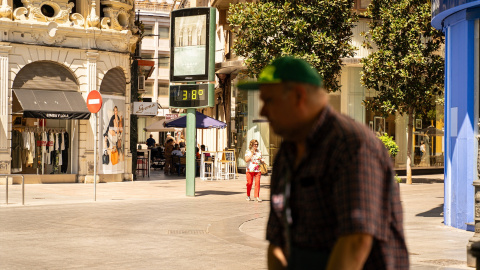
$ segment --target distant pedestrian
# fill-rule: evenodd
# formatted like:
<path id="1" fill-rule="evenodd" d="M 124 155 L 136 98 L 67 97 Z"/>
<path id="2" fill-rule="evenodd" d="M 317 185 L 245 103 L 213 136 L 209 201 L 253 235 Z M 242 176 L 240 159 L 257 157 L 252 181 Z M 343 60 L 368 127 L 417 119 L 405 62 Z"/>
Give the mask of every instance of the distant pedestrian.
<path id="1" fill-rule="evenodd" d="M 172 153 L 174 149 L 174 139 L 169 139 L 166 141 L 165 152 L 165 160 L 164 173 L 165 175 L 169 175 L 171 173 L 172 165 Z"/>
<path id="2" fill-rule="evenodd" d="M 282 57 L 275 60 L 260 73 L 257 82 L 242 82 L 237 87 L 247 90 L 260 89 L 260 97 L 263 101 L 261 115 L 266 117 L 274 132 L 282 137 L 283 141 L 275 159 L 271 180 L 270 214 L 267 227 L 268 253 L 268 269 L 376 269 L 409 269 L 408 253 L 403 232 L 403 217 L 398 185 L 394 180 L 391 158 L 381 141 L 365 126 L 344 115 L 338 113 L 328 105 L 328 94 L 322 86 L 322 79 L 316 70 L 303 60 L 291 57 Z"/>
<path id="3" fill-rule="evenodd" d="M 167 132 L 167 135 L 165 141 L 165 148 L 166 146 L 168 141 L 171 139 L 174 141 L 175 141 L 175 139 L 173 136 L 172 137 L 170 132 Z"/>
<path id="4" fill-rule="evenodd" d="M 427 155 L 425 142 L 422 139 L 420 146 L 421 159 L 420 166 L 427 166 L 427 161 L 426 157 Z"/>
<path id="5" fill-rule="evenodd" d="M 152 148 L 154 147 L 156 142 L 154 138 L 153 140 L 153 136 L 151 133 L 149 139 L 146 140 L 147 149 L 148 148 Z"/>
<path id="6" fill-rule="evenodd" d="M 424 159 L 426 152 L 426 147 L 424 141 L 421 141 L 420 148 L 421 155 L 422 159 Z"/>
<path id="7" fill-rule="evenodd" d="M 245 152 L 246 169 L 247 185 L 246 183 L 247 191 L 247 196 L 246 200 L 249 201 L 251 200 L 250 194 L 253 183 L 253 178 L 255 180 L 254 196 L 258 203 L 262 201 L 259 196 L 260 190 L 260 182 L 261 174 L 260 165 L 263 161 L 261 152 L 257 149 L 259 144 L 257 140 L 252 139 L 249 144 L 249 149 Z"/>

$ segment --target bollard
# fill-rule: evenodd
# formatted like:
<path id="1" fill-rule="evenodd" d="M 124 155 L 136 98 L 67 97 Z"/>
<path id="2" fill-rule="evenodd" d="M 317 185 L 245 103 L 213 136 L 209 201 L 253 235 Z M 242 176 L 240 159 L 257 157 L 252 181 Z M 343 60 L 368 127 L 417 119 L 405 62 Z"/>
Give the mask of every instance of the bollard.
<path id="1" fill-rule="evenodd" d="M 6 204 L 8 205 L 9 190 L 8 189 L 8 181 L 9 177 L 12 177 L 12 185 L 13 183 L 13 177 L 19 176 L 22 177 L 22 185 L 21 189 L 22 195 L 22 205 L 24 205 L 25 199 L 25 186 L 24 175 L 18 174 L 0 174 L 0 178 L 1 177 L 5 176 L 6 178 L 6 199 Z"/>
<path id="2" fill-rule="evenodd" d="M 471 246 L 471 255 L 476 258 L 476 269 L 479 270 L 480 270 L 480 242 L 473 242 Z"/>

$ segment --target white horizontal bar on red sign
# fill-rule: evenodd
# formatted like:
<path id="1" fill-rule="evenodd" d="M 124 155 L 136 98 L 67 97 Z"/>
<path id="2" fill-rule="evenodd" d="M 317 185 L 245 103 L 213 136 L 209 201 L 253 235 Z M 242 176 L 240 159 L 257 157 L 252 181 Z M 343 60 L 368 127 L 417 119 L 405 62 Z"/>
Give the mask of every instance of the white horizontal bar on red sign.
<path id="1" fill-rule="evenodd" d="M 88 104 L 100 104 L 100 99 L 89 99 L 88 102 Z"/>

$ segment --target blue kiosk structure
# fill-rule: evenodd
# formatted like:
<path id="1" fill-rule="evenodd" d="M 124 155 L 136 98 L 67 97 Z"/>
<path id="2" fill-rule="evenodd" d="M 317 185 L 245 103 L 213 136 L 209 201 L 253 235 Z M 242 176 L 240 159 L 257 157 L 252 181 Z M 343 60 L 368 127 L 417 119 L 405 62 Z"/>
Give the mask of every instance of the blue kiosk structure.
<path id="1" fill-rule="evenodd" d="M 432 26 L 440 30 L 445 34 L 445 125 L 445 182 L 444 224 L 458 228 L 475 231 L 474 235 L 467 246 L 468 251 L 472 242 L 480 241 L 480 189 L 478 157 L 479 143 L 478 139 L 479 111 L 479 66 L 480 48 L 479 43 L 480 29 L 479 25 L 480 19 L 480 0 L 432 0 Z M 468 256 L 467 262 L 470 266 L 474 265 L 473 257 Z"/>
<path id="2" fill-rule="evenodd" d="M 478 145 L 476 136 L 478 132 L 478 94 L 479 72 L 478 65 L 479 49 L 478 42 L 479 32 L 478 21 L 480 17 L 480 0 L 432 0 L 432 26 L 444 32 L 445 36 L 445 160 L 445 191 L 444 220 L 446 225 L 462 229 L 467 229 L 468 225 L 474 223 L 474 181 L 478 178 L 477 167 Z"/>

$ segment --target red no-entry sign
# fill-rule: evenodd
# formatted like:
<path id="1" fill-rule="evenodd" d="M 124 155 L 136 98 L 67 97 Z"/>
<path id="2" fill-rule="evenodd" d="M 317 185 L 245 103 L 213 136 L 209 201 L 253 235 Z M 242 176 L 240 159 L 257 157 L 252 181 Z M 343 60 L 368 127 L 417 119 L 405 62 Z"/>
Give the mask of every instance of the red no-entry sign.
<path id="1" fill-rule="evenodd" d="M 87 106 L 88 110 L 92 113 L 96 113 L 101 109 L 102 105 L 102 99 L 101 95 L 98 91 L 94 90 L 93 90 L 88 94 L 87 99 Z"/>

